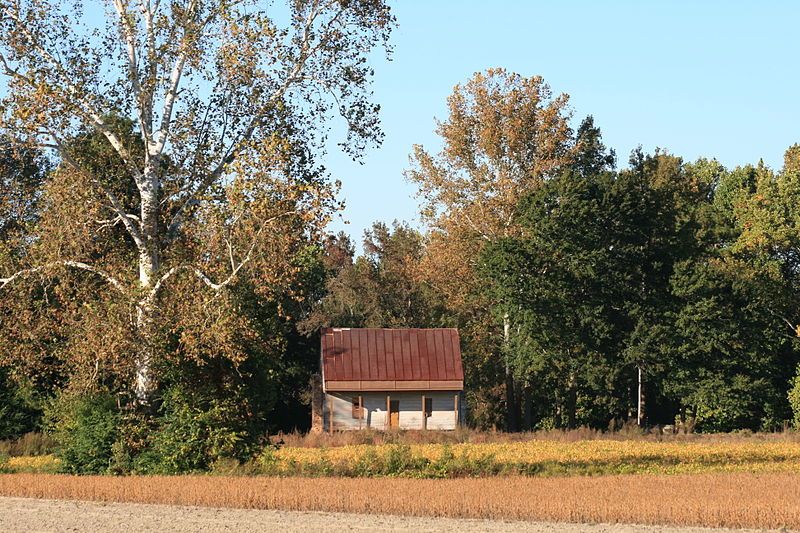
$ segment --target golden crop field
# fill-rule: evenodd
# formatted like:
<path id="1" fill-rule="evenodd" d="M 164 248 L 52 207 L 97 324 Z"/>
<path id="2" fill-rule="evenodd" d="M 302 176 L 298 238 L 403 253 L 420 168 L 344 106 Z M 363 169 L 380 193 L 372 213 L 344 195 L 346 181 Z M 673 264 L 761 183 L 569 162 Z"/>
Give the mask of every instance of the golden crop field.
<path id="1" fill-rule="evenodd" d="M 517 476 L 483 479 L 401 479 L 293 478 L 222 476 L 128 477 L 15 474 L 0 475 L 0 495 L 22 497 L 266 509 L 342 512 L 489 519 L 689 525 L 746 528 L 800 528 L 800 474 L 723 474 L 659 476 L 654 475 L 534 478 Z"/>

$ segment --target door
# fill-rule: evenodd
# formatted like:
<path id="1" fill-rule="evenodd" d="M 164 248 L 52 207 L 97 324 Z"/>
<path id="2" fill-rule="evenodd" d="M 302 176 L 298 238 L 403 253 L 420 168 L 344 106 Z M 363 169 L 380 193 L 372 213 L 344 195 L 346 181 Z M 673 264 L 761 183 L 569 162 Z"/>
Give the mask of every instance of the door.
<path id="1" fill-rule="evenodd" d="M 390 400 L 389 427 L 392 428 L 399 428 L 399 415 L 400 413 L 399 400 Z"/>

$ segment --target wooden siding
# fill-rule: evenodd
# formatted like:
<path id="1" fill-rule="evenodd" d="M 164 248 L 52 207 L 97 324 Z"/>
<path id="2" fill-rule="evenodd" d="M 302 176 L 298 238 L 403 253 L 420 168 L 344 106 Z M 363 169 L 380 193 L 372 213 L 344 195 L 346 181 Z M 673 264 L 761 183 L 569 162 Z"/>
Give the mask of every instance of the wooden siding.
<path id="1" fill-rule="evenodd" d="M 455 397 L 457 392 L 428 390 L 411 392 L 361 392 L 357 391 L 339 392 L 329 392 L 325 394 L 324 409 L 324 431 L 330 431 L 330 409 L 333 408 L 333 431 L 371 428 L 381 430 L 387 429 L 387 395 L 394 401 L 399 401 L 399 429 L 408 430 L 423 430 L 423 414 L 422 396 L 432 399 L 433 409 L 432 416 L 427 419 L 427 430 L 454 430 L 457 426 Z M 353 417 L 352 398 L 362 397 L 366 417 L 361 420 Z M 460 400 L 458 406 L 459 411 L 458 416 L 459 422 L 464 419 Z"/>

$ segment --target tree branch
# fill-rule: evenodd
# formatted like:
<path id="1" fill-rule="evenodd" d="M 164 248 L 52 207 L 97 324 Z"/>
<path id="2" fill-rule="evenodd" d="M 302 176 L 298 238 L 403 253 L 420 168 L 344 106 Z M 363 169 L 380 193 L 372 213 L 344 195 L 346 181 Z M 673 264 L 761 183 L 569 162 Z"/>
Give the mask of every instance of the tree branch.
<path id="1" fill-rule="evenodd" d="M 140 219 L 135 215 L 126 213 L 121 203 L 114 193 L 103 186 L 96 177 L 86 171 L 82 167 L 69 153 L 63 144 L 54 133 L 50 132 L 49 135 L 53 138 L 58 151 L 63 160 L 98 186 L 108 199 L 114 212 L 120 219 L 136 245 L 139 252 L 145 248 L 145 242 L 140 229 Z"/>
<path id="2" fill-rule="evenodd" d="M 125 294 L 126 292 L 124 285 L 115 278 L 98 268 L 84 262 L 69 260 L 61 260 L 48 263 L 44 265 L 21 270 L 5 278 L 0 278 L 0 291 L 15 280 L 22 277 L 56 266 L 63 266 L 86 271 L 96 274 L 122 293 Z"/>
<path id="3" fill-rule="evenodd" d="M 261 107 L 261 111 L 255 114 L 250 121 L 245 130 L 235 137 L 219 162 L 211 171 L 178 207 L 171 219 L 168 228 L 168 234 L 175 234 L 182 223 L 185 211 L 197 202 L 197 198 L 221 176 L 226 166 L 233 162 L 242 145 L 250 139 L 265 116 L 278 100 L 283 97 L 293 84 L 303 80 L 302 72 L 309 59 L 320 49 L 326 38 L 322 37 L 316 46 L 311 47 L 310 43 L 313 37 L 313 27 L 315 21 L 322 11 L 319 2 L 316 2 L 315 7 L 311 9 L 304 23 L 301 41 L 301 49 L 296 63 L 279 87 L 274 90 Z M 337 13 L 333 21 L 338 19 L 341 13 Z"/>
<path id="4" fill-rule="evenodd" d="M 130 22 L 127 2 L 123 3 L 125 0 L 112 0 L 117 13 L 122 32 L 125 38 L 127 53 L 127 69 L 135 102 L 136 100 L 142 136 L 146 141 L 149 137 L 150 133 L 150 126 L 148 118 L 150 115 L 150 111 L 144 98 L 139 78 L 139 68 L 136 43 L 136 34 L 135 29 Z"/>
<path id="5" fill-rule="evenodd" d="M 129 153 L 120 140 L 108 127 L 104 120 L 94 110 L 97 106 L 88 101 L 78 88 L 69 81 L 70 77 L 61 64 L 55 57 L 42 47 L 37 45 L 33 35 L 27 29 L 17 16 L 7 9 L 3 9 L 2 14 L 15 21 L 19 30 L 23 32 L 31 42 L 32 48 L 41 55 L 44 59 L 62 79 L 61 82 L 72 97 L 74 101 L 59 97 L 57 91 L 53 91 L 53 96 L 64 104 L 70 106 L 77 102 L 76 112 L 103 135 L 122 159 L 134 179 L 138 184 L 141 180 L 141 173 L 135 166 Z M 7 76 L 15 78 L 24 82 L 33 88 L 38 90 L 38 85 L 32 80 L 15 69 L 10 68 L 5 58 L 0 56 L 4 72 Z"/>
<path id="6" fill-rule="evenodd" d="M 231 267 L 231 272 L 223 281 L 216 283 L 198 267 L 191 265 L 180 265 L 170 268 L 156 283 L 153 287 L 149 295 L 151 299 L 155 297 L 162 286 L 170 277 L 181 271 L 189 271 L 193 273 L 202 281 L 213 290 L 218 291 L 231 283 L 236 277 L 243 267 L 251 261 L 253 253 L 259 242 L 259 237 L 270 223 L 280 218 L 296 213 L 296 210 L 289 210 L 281 213 L 264 220 L 261 226 L 253 237 L 252 242 L 247 251 L 244 258 L 236 265 L 234 260 L 230 244 L 226 239 Z"/>

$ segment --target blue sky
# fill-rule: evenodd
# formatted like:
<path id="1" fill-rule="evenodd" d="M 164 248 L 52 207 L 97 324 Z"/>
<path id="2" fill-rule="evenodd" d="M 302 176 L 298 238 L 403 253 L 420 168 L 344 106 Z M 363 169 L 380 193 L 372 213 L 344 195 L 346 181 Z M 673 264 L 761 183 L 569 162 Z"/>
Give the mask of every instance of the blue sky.
<path id="1" fill-rule="evenodd" d="M 412 144 L 419 143 L 435 151 L 438 146 L 434 118 L 446 118 L 445 100 L 455 84 L 488 67 L 503 67 L 527 76 L 542 75 L 555 92 L 569 93 L 576 121 L 591 113 L 603 131 L 606 144 L 616 150 L 623 164 L 631 150 L 641 144 L 648 152 L 659 146 L 690 161 L 701 156 L 715 157 L 728 167 L 764 159 L 769 166 L 780 167 L 784 149 L 800 140 L 800 2 L 715 0 L 628 1 L 390 0 L 400 24 L 393 36 L 395 51 L 392 62 L 375 56 L 375 98 L 382 106 L 382 122 L 386 137 L 383 147 L 369 151 L 360 165 L 340 153 L 329 153 L 326 164 L 343 183 L 342 194 L 347 204 L 341 218 L 331 224 L 331 230 L 349 232 L 359 244 L 364 230 L 375 221 L 406 220 L 419 227 L 414 187 L 403 178 Z"/>

